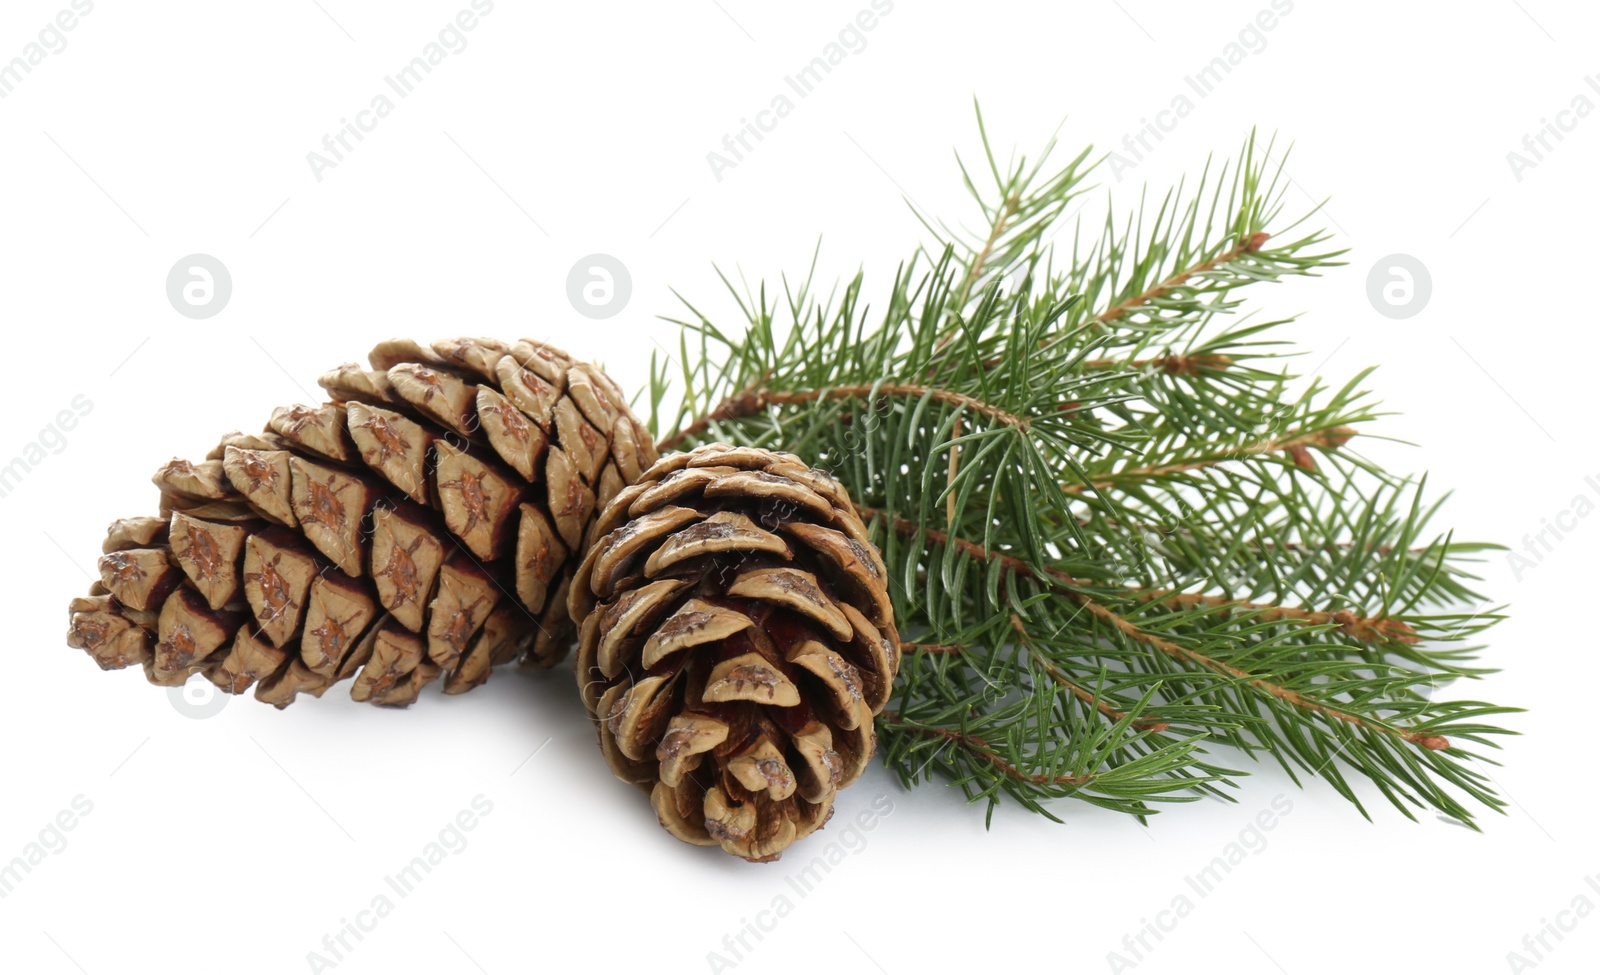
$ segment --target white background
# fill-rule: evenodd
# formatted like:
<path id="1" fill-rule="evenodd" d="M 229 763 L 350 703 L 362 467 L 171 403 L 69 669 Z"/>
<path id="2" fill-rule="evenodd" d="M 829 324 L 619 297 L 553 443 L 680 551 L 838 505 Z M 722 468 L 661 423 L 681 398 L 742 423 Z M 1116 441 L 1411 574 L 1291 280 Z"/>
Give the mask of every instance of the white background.
<path id="1" fill-rule="evenodd" d="M 1254 20 L 1268 2 L 896 3 L 855 52 L 740 165 L 715 180 L 705 157 L 851 21 L 868 0 L 525 4 L 501 0 L 454 53 L 319 183 L 305 157 L 446 26 L 467 1 L 127 4 L 103 1 L 0 102 L 0 306 L 6 346 L 0 461 L 19 455 L 78 393 L 94 403 L 90 414 L 1 503 L 6 638 L 0 716 L 0 860 L 10 859 L 80 794 L 94 809 L 0 904 L 0 967 L 13 972 L 294 972 L 477 795 L 494 804 L 454 854 L 337 964 L 337 972 L 713 971 L 706 955 L 787 892 L 795 908 L 737 961 L 737 972 L 1104 971 L 1123 937 L 1187 892 L 1197 905 L 1134 970 L 1148 972 L 1506 971 L 1524 936 L 1571 905 L 1600 864 L 1592 823 L 1593 597 L 1600 519 L 1586 519 L 1519 581 L 1501 557 L 1484 566 L 1488 594 L 1514 604 L 1485 657 L 1505 672 L 1457 692 L 1530 707 L 1494 776 L 1514 804 L 1479 835 L 1424 813 L 1412 824 L 1370 793 L 1371 825 L 1320 783 L 1300 791 L 1272 767 L 1244 780 L 1237 805 L 1208 801 L 1171 809 L 1149 825 L 1066 803 L 1061 826 L 1007 807 L 986 832 L 982 811 L 937 785 L 905 793 L 879 767 L 841 796 L 839 824 L 885 795 L 894 811 L 805 899 L 786 884 L 808 851 L 758 867 L 669 840 L 639 794 L 609 777 L 565 671 L 539 679 L 501 673 L 477 693 L 384 712 L 331 693 L 281 713 L 242 697 L 205 721 L 189 717 L 136 673 L 105 674 L 63 643 L 66 602 L 86 587 L 106 522 L 154 508 L 148 473 L 174 454 L 198 459 L 224 430 L 257 427 L 274 405 L 314 399 L 316 375 L 388 336 L 533 335 L 605 361 L 624 387 L 638 386 L 677 290 L 723 311 L 712 263 L 766 277 L 802 269 L 820 234 L 827 277 L 865 267 L 880 286 L 921 235 L 901 192 L 934 213 L 969 216 L 950 150 L 975 151 L 971 98 L 981 98 L 997 145 L 1032 151 L 1061 123 L 1064 148 L 1115 147 Z M 1600 12 L 1579 2 L 1491 0 L 1453 5 L 1298 1 L 1250 56 L 1112 192 L 1123 202 L 1233 150 L 1253 125 L 1293 142 L 1291 210 L 1322 200 L 1351 266 L 1251 296 L 1267 312 L 1307 312 L 1291 332 L 1332 379 L 1380 362 L 1372 381 L 1397 415 L 1373 430 L 1422 446 L 1372 442 L 1367 452 L 1456 491 L 1440 527 L 1516 546 L 1595 488 L 1593 270 L 1600 118 L 1588 117 L 1519 182 L 1505 155 L 1587 88 Z M 600 251 L 631 268 L 634 295 L 624 314 L 597 324 L 572 311 L 564 284 L 574 261 Z M 211 253 L 232 269 L 233 297 L 220 316 L 195 322 L 173 312 L 163 282 L 180 256 Z M 1434 297 L 1418 317 L 1391 322 L 1368 304 L 1364 279 L 1376 260 L 1398 251 L 1431 269 Z M 1183 884 L 1280 795 L 1293 804 L 1254 854 L 1204 900 Z M 0 62 L 20 54 L 67 0 L 9 0 L 0 11 Z M 1600 956 L 1600 917 L 1586 916 L 1537 965 L 1538 972 L 1591 972 Z"/>

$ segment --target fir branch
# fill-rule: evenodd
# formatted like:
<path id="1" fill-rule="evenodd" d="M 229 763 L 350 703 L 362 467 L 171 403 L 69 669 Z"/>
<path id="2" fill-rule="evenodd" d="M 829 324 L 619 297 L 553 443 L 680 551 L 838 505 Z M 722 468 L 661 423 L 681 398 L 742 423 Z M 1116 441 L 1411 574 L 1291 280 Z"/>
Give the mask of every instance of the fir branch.
<path id="1" fill-rule="evenodd" d="M 999 165 L 979 119 L 991 191 L 961 171 L 984 219 L 977 234 L 927 223 L 936 240 L 900 268 L 871 321 L 860 274 L 825 296 L 812 291 L 812 272 L 775 293 L 728 285 L 745 323 L 729 331 L 686 302 L 676 416 L 666 408 L 667 364 L 652 370 L 652 424 L 665 450 L 715 439 L 793 451 L 838 475 L 860 507 L 889 565 L 906 654 L 890 711 L 878 723 L 886 761 L 908 784 L 936 774 L 992 808 L 1005 797 L 1054 818 L 1051 802 L 1068 796 L 1135 815 L 1225 789 L 1240 772 L 1213 764 L 1201 749 L 1223 744 L 1323 778 L 1360 807 L 1347 772 L 1359 773 L 1403 812 L 1426 805 L 1471 823 L 1470 800 L 1495 811 L 1503 806 L 1468 750 L 1507 732 L 1490 721 L 1515 709 L 1432 696 L 1440 680 L 1482 677 L 1472 642 L 1501 617 L 1474 590 L 1468 564 L 1488 547 L 1428 533 L 1440 501 L 1424 501 L 1425 484 L 1394 475 L 1352 451 L 1352 438 L 1380 416 L 1361 388 L 1367 372 L 1336 388 L 1290 375 L 1273 320 L 1230 324 L 1247 286 L 1314 274 L 1339 262 L 1323 236 L 1281 225 L 1282 169 L 1268 169 L 1254 139 L 1190 190 L 1181 187 L 1085 239 L 1080 222 L 1063 258 L 1052 242 L 1094 170 L 1086 152 L 1052 173 L 1041 158 Z"/>
<path id="2" fill-rule="evenodd" d="M 1288 622 L 1311 627 L 1334 627 L 1354 639 L 1373 645 L 1416 644 L 1421 640 L 1412 626 L 1401 619 L 1361 616 L 1347 609 L 1331 611 L 1242 600 L 1219 595 L 1158 589 L 1128 589 L 1123 596 L 1144 603 L 1158 603 L 1173 611 L 1183 613 L 1198 610 L 1222 617 L 1237 611 L 1246 614 L 1252 622 L 1267 623 Z M 953 547 L 974 560 L 997 563 L 1010 572 L 1038 579 L 1039 573 L 1025 561 L 999 553 L 987 552 L 980 545 L 936 529 L 919 526 L 903 518 L 892 518 L 882 511 L 858 505 L 857 510 L 865 521 L 887 520 L 895 531 L 908 535 L 919 535 L 932 544 Z M 1093 583 L 1073 577 L 1058 569 L 1045 569 L 1049 581 L 1077 599 L 1087 599 L 1086 592 L 1094 587 Z M 1020 621 L 1014 619 L 1013 626 L 1020 628 Z M 955 652 L 945 646 L 940 652 Z"/>
<path id="3" fill-rule="evenodd" d="M 1237 610 L 1249 613 L 1253 620 L 1265 623 L 1288 621 L 1309 626 L 1337 626 L 1340 631 L 1354 639 L 1368 644 L 1381 645 L 1392 643 L 1414 644 L 1421 641 L 1414 629 L 1402 620 L 1379 617 L 1362 617 L 1347 609 L 1328 611 L 1261 603 L 1234 599 L 1219 595 L 1152 590 L 1138 593 L 1136 599 L 1147 602 L 1158 602 L 1177 613 L 1201 608 L 1216 614 L 1226 614 Z"/>
<path id="4" fill-rule="evenodd" d="M 1243 682 L 1295 707 L 1335 718 L 1363 728 L 1380 731 L 1429 749 L 1442 750 L 1451 746 L 1445 738 L 1399 727 L 1340 708 L 1192 650 L 1141 627 L 1089 593 L 1090 584 L 1051 567 L 1041 573 L 1023 559 L 984 550 L 979 544 L 857 505 L 864 520 L 885 520 L 901 534 L 920 535 L 932 544 L 951 547 L 978 561 L 996 564 L 1012 574 L 1045 581 L 1083 606 L 1087 611 L 1123 635 L 1173 657 Z M 1267 606 L 1190 593 L 1141 592 L 1128 594 L 1140 602 L 1159 602 L 1181 613 L 1198 608 L 1207 614 L 1242 609 L 1261 622 L 1289 621 L 1316 626 L 1335 624 L 1353 635 L 1359 633 L 1374 643 L 1416 642 L 1417 638 L 1406 623 L 1396 620 L 1365 620 L 1346 611 L 1327 613 L 1296 608 Z M 1013 626 L 1022 632 L 1021 620 L 1013 614 Z"/>
<path id="5" fill-rule="evenodd" d="M 1098 326 L 1117 321 L 1145 307 L 1170 294 L 1193 278 L 1225 268 L 1247 255 L 1258 252 L 1270 237 L 1266 232 L 1257 231 L 1222 253 L 1181 270 L 1167 278 L 1091 317 L 1090 321 Z"/>

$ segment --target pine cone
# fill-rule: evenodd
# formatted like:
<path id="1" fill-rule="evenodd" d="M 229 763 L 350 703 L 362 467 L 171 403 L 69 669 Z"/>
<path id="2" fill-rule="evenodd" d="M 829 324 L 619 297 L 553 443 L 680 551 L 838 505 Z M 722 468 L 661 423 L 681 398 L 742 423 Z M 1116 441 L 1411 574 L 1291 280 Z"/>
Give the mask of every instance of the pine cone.
<path id="1" fill-rule="evenodd" d="M 618 388 L 601 371 L 540 343 L 458 338 L 423 347 L 405 340 L 382 343 L 370 353 L 371 371 L 346 364 L 320 380 L 334 401 L 320 406 L 279 408 L 259 435 L 230 434 L 201 464 L 174 459 L 152 478 L 161 490 L 160 517 L 116 521 L 104 543 L 100 585 L 72 604 L 68 644 L 88 651 L 105 670 L 140 664 L 153 684 L 176 686 L 198 671 L 231 694 L 256 686 L 256 697 L 280 707 L 353 676 L 352 697 L 378 704 L 405 705 L 442 673 L 447 694 L 466 691 L 486 680 L 492 666 L 520 658 L 547 667 L 564 657 L 572 631 L 565 600 L 572 567 L 595 511 L 656 460 L 655 448 Z"/>
<path id="2" fill-rule="evenodd" d="M 901 655 L 884 565 L 841 483 L 790 454 L 716 444 L 663 458 L 611 501 L 591 528 L 592 539 L 571 590 L 569 610 L 580 626 L 577 674 L 585 704 L 598 725 L 601 747 L 616 775 L 648 791 L 663 826 L 678 838 L 760 862 L 775 860 L 787 846 L 821 827 L 832 811 L 834 793 L 861 775 L 875 747 L 874 718 L 887 702 Z"/>

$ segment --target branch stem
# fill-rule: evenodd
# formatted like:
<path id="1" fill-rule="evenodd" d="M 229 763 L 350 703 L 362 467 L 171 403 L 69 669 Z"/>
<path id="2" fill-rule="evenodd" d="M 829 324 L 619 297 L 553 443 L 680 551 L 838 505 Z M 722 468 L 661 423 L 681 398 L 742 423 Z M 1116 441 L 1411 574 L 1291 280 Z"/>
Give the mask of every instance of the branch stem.
<path id="1" fill-rule="evenodd" d="M 1451 747 L 1447 738 L 1398 727 L 1380 719 L 1359 715 L 1307 697 L 1299 692 L 1259 677 L 1232 665 L 1189 649 L 1164 637 L 1148 632 L 1081 590 L 1090 585 L 1058 570 L 1046 569 L 1043 576 L 1027 562 L 1001 553 L 990 553 L 977 543 L 934 529 L 921 527 L 906 519 L 869 508 L 857 506 L 862 518 L 882 520 L 900 534 L 915 537 L 920 535 L 935 544 L 954 546 L 968 556 L 983 562 L 998 562 L 1012 574 L 1041 581 L 1075 600 L 1094 616 L 1126 637 L 1175 658 L 1245 683 L 1287 704 L 1365 729 L 1386 733 L 1429 750 L 1442 750 Z M 1239 606 L 1236 601 L 1227 606 Z"/>
<path id="2" fill-rule="evenodd" d="M 1067 689 L 1080 700 L 1090 705 L 1114 723 L 1126 719 L 1128 715 L 1113 708 L 1100 697 L 1064 675 L 1035 646 L 1019 615 L 1011 614 L 1011 625 L 1036 662 L 1041 666 L 1055 683 Z M 1135 720 L 1132 725 L 1137 729 L 1159 733 L 1168 730 L 1169 723 Z"/>
<path id="3" fill-rule="evenodd" d="M 817 401 L 889 396 L 915 398 L 928 397 L 936 401 L 964 408 L 1013 428 L 1028 429 L 1030 420 L 966 394 L 927 385 L 883 383 L 875 385 L 848 385 L 791 392 L 748 390 L 728 397 L 707 413 L 658 443 L 656 448 L 663 453 L 677 449 L 684 442 L 707 431 L 713 423 L 757 415 L 771 405 L 789 405 Z"/>
<path id="4" fill-rule="evenodd" d="M 1092 324 L 1106 324 L 1124 317 L 1131 312 L 1165 295 L 1185 283 L 1193 276 L 1211 271 L 1237 260 L 1260 249 L 1270 235 L 1264 232 L 1257 232 L 1247 239 L 1239 242 L 1232 248 L 1211 259 L 1181 271 L 1156 284 L 1139 294 L 1126 299 L 1101 312 L 1089 320 Z"/>
<path id="5" fill-rule="evenodd" d="M 1012 216 L 1016 214 L 1020 204 L 1019 198 L 1013 193 L 1006 197 L 991 226 L 990 234 L 974 259 L 970 270 L 964 279 L 959 297 L 952 307 L 958 312 L 964 308 L 971 295 L 972 288 L 981 277 L 993 248 L 1004 233 Z M 950 339 L 948 334 L 941 339 L 936 348 L 941 348 Z"/>
<path id="6" fill-rule="evenodd" d="M 1076 494 L 1088 490 L 1103 490 L 1133 481 L 1144 481 L 1217 466 L 1232 461 L 1279 452 L 1287 452 L 1298 467 L 1313 472 L 1317 468 L 1307 448 L 1334 449 L 1343 446 L 1358 433 L 1354 428 L 1342 426 L 1326 430 L 1296 432 L 1286 436 L 1271 438 L 1221 454 L 1199 457 L 1171 464 L 1145 467 L 1125 468 L 1086 482 L 1068 482 L 1061 485 L 1064 492 Z"/>
<path id="7" fill-rule="evenodd" d="M 1008 778 L 1035 785 L 1048 785 L 1068 787 L 1080 787 L 1094 780 L 1094 774 L 1079 776 L 1051 776 L 1023 772 L 1004 758 L 982 737 L 943 728 L 929 727 L 909 722 L 900 713 L 893 711 L 884 711 L 880 719 L 887 724 L 924 737 L 941 739 L 953 743 L 992 765 Z"/>
<path id="8" fill-rule="evenodd" d="M 1349 551 L 1357 544 L 1350 541 L 1329 541 L 1316 544 L 1270 539 L 1257 539 L 1254 543 L 1264 550 L 1278 549 L 1292 552 L 1333 551 Z M 1186 528 L 1174 529 L 1158 525 L 1151 525 L 1138 522 L 1125 522 L 1115 518 L 1105 518 L 1099 523 L 1109 527 L 1122 528 L 1144 535 L 1167 535 L 1175 533 L 1194 538 L 1193 530 Z M 1397 550 L 1391 545 L 1373 546 L 1367 543 L 1361 550 L 1387 557 Z M 1432 547 L 1413 547 L 1405 550 L 1409 557 L 1418 557 L 1428 554 Z M 1096 529 L 1097 523 L 1089 519 L 1078 519 L 1076 524 L 1085 529 Z"/>
<path id="9" fill-rule="evenodd" d="M 1173 375 L 1188 376 L 1197 376 L 1209 371 L 1224 371 L 1235 361 L 1227 355 L 1207 353 L 1191 355 L 1180 355 L 1176 354 L 1129 360 L 1110 358 L 1091 359 L 1082 363 L 1082 368 L 1102 370 L 1126 369 L 1135 370 L 1151 369 Z"/>

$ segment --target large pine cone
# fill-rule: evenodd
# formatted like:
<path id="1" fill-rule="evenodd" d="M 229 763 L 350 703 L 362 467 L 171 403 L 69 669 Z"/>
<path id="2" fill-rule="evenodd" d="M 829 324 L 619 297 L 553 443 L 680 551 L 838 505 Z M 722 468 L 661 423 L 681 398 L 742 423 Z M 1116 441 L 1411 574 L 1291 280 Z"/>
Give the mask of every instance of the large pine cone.
<path id="1" fill-rule="evenodd" d="M 843 486 L 830 475 L 808 467 L 790 454 L 715 444 L 663 458 L 611 501 L 591 528 L 593 538 L 570 592 L 571 617 L 580 622 L 577 674 L 585 704 L 598 723 L 601 746 L 616 775 L 649 791 L 661 824 L 676 837 L 755 861 L 775 860 L 787 846 L 821 827 L 831 813 L 835 792 L 860 777 L 875 747 L 874 717 L 886 705 L 901 653 L 883 563 Z"/>
<path id="2" fill-rule="evenodd" d="M 152 683 L 172 686 L 199 672 L 231 694 L 256 686 L 256 697 L 280 707 L 352 676 L 354 699 L 403 706 L 442 673 L 448 694 L 467 690 L 485 681 L 492 666 L 519 658 L 546 667 L 564 657 L 572 632 L 565 601 L 572 567 L 596 510 L 656 460 L 655 448 L 620 391 L 601 371 L 540 343 L 456 338 L 425 348 L 407 340 L 382 343 L 370 353 L 371 370 L 346 364 L 320 380 L 334 402 L 278 409 L 261 435 L 229 434 L 201 464 L 174 459 L 153 477 L 161 492 L 161 517 L 126 519 L 112 525 L 92 595 L 72 601 L 68 644 L 88 651 L 105 670 L 141 664 Z"/>

